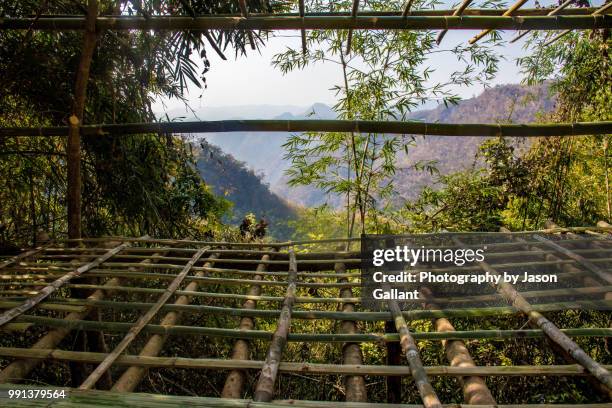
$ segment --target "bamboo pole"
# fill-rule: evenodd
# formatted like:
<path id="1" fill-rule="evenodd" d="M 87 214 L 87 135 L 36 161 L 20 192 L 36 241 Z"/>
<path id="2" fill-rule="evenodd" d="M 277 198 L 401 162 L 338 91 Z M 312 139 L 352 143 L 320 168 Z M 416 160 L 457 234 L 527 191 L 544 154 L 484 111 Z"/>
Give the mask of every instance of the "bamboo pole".
<path id="1" fill-rule="evenodd" d="M 400 343 L 402 350 L 408 360 L 411 375 L 414 380 L 425 408 L 441 408 L 442 406 L 433 388 L 430 383 L 421 361 L 417 345 L 413 337 L 408 328 L 404 315 L 400 309 L 398 301 L 391 299 L 388 302 L 388 307 L 395 323 L 396 328 L 400 338 Z"/>
<path id="2" fill-rule="evenodd" d="M 551 16 L 559 14 L 560 12 L 568 7 L 573 4 L 574 0 L 567 0 L 554 9 L 546 15 Z M 508 42 L 513 43 L 517 41 L 521 38 L 523 37 L 530 32 L 530 30 L 526 30 L 522 32 L 517 33 L 519 34 Z"/>
<path id="3" fill-rule="evenodd" d="M 547 16 L 474 16 L 470 15 L 456 16 L 366 16 L 360 15 L 356 17 L 348 16 L 267 16 L 261 17 L 257 16 L 246 18 L 238 17 L 208 16 L 204 17 L 154 16 L 148 19 L 140 17 L 97 17 L 97 30 L 168 30 L 172 31 L 193 30 L 296 30 L 304 29 L 323 30 L 336 29 L 399 30 L 421 30 L 442 29 L 465 30 L 481 29 L 488 30 L 498 29 L 505 30 L 544 30 L 609 28 L 612 24 L 610 15 L 569 15 Z M 86 20 L 80 17 L 34 18 L 0 18 L 0 30 L 42 30 L 53 31 L 84 30 Z"/>
<path id="4" fill-rule="evenodd" d="M 204 253 L 206 249 L 202 248 L 196 253 L 183 269 L 179 275 L 175 278 L 155 304 L 143 315 L 137 321 L 122 340 L 115 348 L 105 359 L 89 376 L 78 389 L 86 390 L 91 389 L 105 372 L 110 368 L 113 363 L 127 348 L 143 329 L 155 316 L 173 295 L 187 276 L 193 266 Z"/>
<path id="5" fill-rule="evenodd" d="M 428 375 L 437 376 L 564 376 L 584 376 L 588 374 L 583 367 L 577 364 L 567 365 L 478 366 L 471 367 L 465 366 L 432 366 L 424 368 Z M 117 359 L 116 364 L 123 366 L 132 366 L 164 368 L 229 370 L 257 370 L 263 367 L 265 361 L 222 359 L 170 357 L 159 357 L 128 355 L 123 354 Z M 347 364 L 321 364 L 309 363 L 281 362 L 279 366 L 279 372 L 308 373 L 318 375 L 360 375 L 387 376 L 410 375 L 410 367 L 402 366 Z M 28 349 L 22 348 L 0 347 L 0 357 L 22 357 L 31 359 L 65 361 L 75 361 L 85 363 L 98 363 L 104 360 L 108 354 L 92 352 L 79 352 L 56 349 Z"/>
<path id="6" fill-rule="evenodd" d="M 161 351 L 166 340 L 169 330 L 179 322 L 181 316 L 179 311 L 170 311 L 160 320 L 160 326 L 165 329 L 152 335 L 140 352 L 139 356 L 144 357 L 157 356 Z M 113 386 L 111 390 L 119 392 L 130 392 L 134 390 L 147 372 L 146 368 L 135 366 L 130 366 L 122 375 Z M 174 302 L 174 306 L 188 305 L 191 300 L 190 296 L 183 294 Z M 191 279 L 191 282 L 185 287 L 185 292 L 194 292 L 198 287 L 198 282 Z M 205 266 L 211 266 L 217 255 L 213 254 Z M 205 273 L 201 271 L 196 273 L 195 277 L 203 277 Z M 148 324 L 143 331 L 147 331 Z"/>
<path id="7" fill-rule="evenodd" d="M 246 382 L 246 372 L 243 370 L 232 370 L 227 376 L 221 396 L 223 398 L 240 398 L 243 394 L 244 386 Z M 250 357 L 250 347 L 248 342 L 244 339 L 237 339 L 234 344 L 231 358 L 234 360 L 248 360 Z M 243 316 L 240 321 L 239 330 L 253 330 L 255 326 L 255 322 L 253 318 L 249 316 Z M 249 287 L 248 296 L 261 296 L 261 285 L 255 284 Z M 242 308 L 251 310 L 255 309 L 257 304 L 255 300 L 248 299 L 243 303 Z M 266 271 L 266 263 L 260 263 L 257 267 L 256 272 L 260 273 Z M 269 260 L 270 256 L 266 254 L 260 259 L 263 261 Z M 257 273 L 254 280 L 262 280 L 263 276 Z"/>
<path id="8" fill-rule="evenodd" d="M 345 376 L 343 379 L 345 390 L 345 400 L 349 402 L 367 402 L 367 391 L 364 376 Z M 360 345 L 354 342 L 347 342 L 342 345 L 342 364 L 363 365 L 363 357 Z M 359 331 L 357 324 L 352 320 L 342 320 L 340 323 L 339 334 L 357 334 Z M 353 298 L 352 288 L 340 288 L 340 297 L 347 300 Z M 343 313 L 350 313 L 355 311 L 355 304 L 350 301 L 341 304 Z M 343 263 L 339 262 L 334 265 L 335 272 L 341 275 L 346 271 L 346 267 Z M 347 278 L 339 278 L 337 283 L 343 283 Z"/>
<path id="9" fill-rule="evenodd" d="M 515 11 L 516 11 L 528 1 L 526 0 L 518 0 L 507 10 L 503 13 L 503 16 L 509 16 L 513 15 Z M 489 33 L 494 30 L 490 28 L 487 28 L 469 40 L 469 44 L 475 44 L 475 43 Z"/>
<path id="10" fill-rule="evenodd" d="M 89 330 L 102 330 L 118 333 L 127 332 L 132 325 L 128 323 L 88 321 L 89 320 L 74 320 L 66 321 L 62 319 L 37 316 L 24 316 L 21 323 L 13 323 L 2 329 L 8 331 L 23 331 L 36 324 L 52 327 Z M 271 332 L 259 330 L 243 331 L 236 329 L 222 329 L 214 327 L 174 326 L 166 326 L 149 324 L 142 330 L 147 333 L 165 335 L 194 335 L 203 336 L 269 340 L 273 337 Z M 476 330 L 448 333 L 428 332 L 412 333 L 415 340 L 476 339 L 540 338 L 546 336 L 541 329 L 520 329 L 518 330 Z M 333 334 L 289 333 L 288 342 L 331 342 L 397 342 L 401 340 L 398 334 Z M 499 310 L 484 310 L 477 313 L 465 314 L 458 313 L 447 316 L 439 311 L 419 316 L 424 319 L 444 317 L 483 317 L 505 315 L 513 315 L 518 312 L 511 308 L 506 308 L 501 314 Z M 612 337 L 612 329 L 607 328 L 561 329 L 563 333 L 570 337 Z M 540 310 L 539 306 L 533 309 Z"/>
<path id="11" fill-rule="evenodd" d="M 88 0 L 87 16 L 85 18 L 85 31 L 79 64 L 76 75 L 76 79 L 72 115 L 69 120 L 68 138 L 66 150 L 67 160 L 67 191 L 68 237 L 72 239 L 81 238 L 81 138 L 79 125 L 83 123 L 83 118 L 87 93 L 87 86 L 89 79 L 90 68 L 97 40 L 97 29 L 96 24 L 98 16 L 98 0 Z"/>
<path id="12" fill-rule="evenodd" d="M 551 340 L 569 353 L 573 358 L 596 378 L 605 386 L 612 391 L 612 376 L 608 371 L 595 361 L 574 342 L 562 332 L 550 321 L 544 316 L 533 308 L 533 306 L 510 284 L 504 282 L 494 286 L 507 300 L 510 304 L 516 307 L 528 316 L 529 320 L 542 329 Z M 484 271 L 493 274 L 498 275 L 497 271 L 485 262 L 478 262 Z M 461 241 L 455 238 L 454 241 L 459 245 L 463 245 Z"/>
<path id="13" fill-rule="evenodd" d="M 349 55 L 351 51 L 352 38 L 353 34 L 353 30 L 351 27 L 348 32 L 347 42 L 346 49 L 346 55 Z M 351 16 L 352 18 L 356 18 L 358 13 L 359 5 L 359 0 L 353 0 L 353 2 L 351 12 Z"/>
<path id="14" fill-rule="evenodd" d="M 276 329 L 272 337 L 268 350 L 266 359 L 260 372 L 258 382 L 255 389 L 254 396 L 254 401 L 261 402 L 270 402 L 274 396 L 274 389 L 277 378 L 279 365 L 282 359 L 282 354 L 287 342 L 288 335 L 290 331 L 292 309 L 295 302 L 296 292 L 296 283 L 297 265 L 293 249 L 289 249 L 290 259 L 288 280 L 288 285 Z"/>
<path id="15" fill-rule="evenodd" d="M 74 270 L 62 276 L 38 291 L 37 295 L 28 299 L 22 304 L 4 312 L 0 317 L 0 328 L 2 326 L 36 306 L 47 297 L 72 279 L 78 277 L 84 273 L 98 266 L 121 251 L 121 250 L 130 245 L 129 243 L 124 243 L 107 252 L 107 253 L 97 258 L 93 261 Z"/>
<path id="16" fill-rule="evenodd" d="M 13 264 L 23 259 L 27 259 L 28 258 L 39 254 L 52 244 L 52 241 L 46 244 L 32 249 L 21 253 L 17 255 L 5 260 L 0 263 L 0 269 L 4 268 L 9 265 Z"/>
<path id="17" fill-rule="evenodd" d="M 471 3 L 474 0 L 463 0 L 462 2 L 453 13 L 453 16 L 457 16 L 462 15 L 467 8 Z M 444 29 L 438 35 L 436 39 L 437 46 L 438 45 L 439 45 L 446 34 L 448 30 Z M 567 0 L 570 1 L 572 0 Z"/>
<path id="18" fill-rule="evenodd" d="M 598 267 L 592 262 L 586 259 L 580 255 L 559 245 L 558 244 L 538 235 L 533 235 L 533 238 L 545 244 L 545 245 L 574 260 L 586 269 L 607 283 L 612 285 L 612 277 L 609 273 L 604 271 Z"/>
<path id="19" fill-rule="evenodd" d="M 413 121 L 373 121 L 351 120 L 237 120 L 145 123 L 110 124 L 86 125 L 80 127 L 81 134 L 86 136 L 121 135 L 153 133 L 208 133 L 231 132 L 350 132 L 363 133 L 410 134 L 446 136 L 509 137 L 538 137 L 571 136 L 612 133 L 612 121 L 538 124 L 464 124 L 430 123 Z M 66 126 L 20 128 L 0 127 L 0 138 L 23 136 L 37 137 L 62 136 L 69 130 Z M 347 239 L 308 241 L 292 244 L 343 242 Z M 158 242 L 164 242 L 164 240 L 154 240 Z M 280 243 L 285 246 L 289 243 Z"/>
<path id="20" fill-rule="evenodd" d="M 604 15 L 612 6 L 612 2 L 607 2 L 607 3 L 603 5 L 603 6 L 596 10 L 590 15 L 594 16 L 599 15 Z M 564 31 L 557 35 L 553 38 L 547 41 L 543 46 L 545 47 L 550 45 L 558 40 L 568 34 L 572 30 L 564 30 Z"/>
<path id="21" fill-rule="evenodd" d="M 0 384 L 10 382 L 16 382 L 25 378 L 39 363 L 39 361 L 30 359 L 19 359 L 11 363 L 0 372 Z M 50 331 L 39 339 L 31 348 L 36 349 L 55 348 L 69 334 L 72 329 L 68 326 L 58 327 Z M 107 293 L 112 292 L 113 288 L 120 284 L 120 278 L 116 277 L 109 280 L 103 285 L 86 298 L 91 301 L 98 301 L 103 299 Z M 64 317 L 64 321 L 81 321 L 87 317 L 92 310 L 89 308 L 82 312 L 73 312 Z"/>
<path id="22" fill-rule="evenodd" d="M 495 405 L 496 402 L 481 376 L 466 376 L 459 378 L 462 388 L 465 403 L 472 405 Z M 448 362 L 453 367 L 476 367 L 476 366 L 465 344 L 462 340 L 443 340 L 442 342 Z M 455 328 L 449 320 L 445 318 L 439 318 L 434 320 L 434 324 L 436 332 L 454 332 Z M 421 291 L 427 301 L 426 307 L 435 309 L 438 307 L 429 301 L 432 297 L 430 291 L 423 288 Z"/>
<path id="23" fill-rule="evenodd" d="M 306 33 L 305 29 L 301 29 L 301 31 L 302 52 L 304 56 L 307 54 L 307 46 Z M 299 14 L 302 19 L 305 15 L 305 7 L 304 0 L 299 0 L 298 6 L 299 8 Z"/>

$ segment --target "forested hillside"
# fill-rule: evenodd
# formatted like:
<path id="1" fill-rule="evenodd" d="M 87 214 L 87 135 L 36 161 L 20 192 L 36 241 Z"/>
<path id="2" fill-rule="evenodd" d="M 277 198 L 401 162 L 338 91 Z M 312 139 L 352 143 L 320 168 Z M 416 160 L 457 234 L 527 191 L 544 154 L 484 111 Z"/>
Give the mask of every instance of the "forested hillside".
<path id="1" fill-rule="evenodd" d="M 196 165 L 198 171 L 207 185 L 211 186 L 215 194 L 219 195 L 232 202 L 233 206 L 228 212 L 226 221 L 238 225 L 247 214 L 253 213 L 257 219 L 263 218 L 268 222 L 270 235 L 277 239 L 287 239 L 292 230 L 288 226 L 288 221 L 294 219 L 296 215 L 296 209 L 286 201 L 270 191 L 268 185 L 264 182 L 263 177 L 247 167 L 243 162 L 237 160 L 230 154 L 225 153 L 218 147 L 209 143 L 204 138 L 196 149 Z"/>

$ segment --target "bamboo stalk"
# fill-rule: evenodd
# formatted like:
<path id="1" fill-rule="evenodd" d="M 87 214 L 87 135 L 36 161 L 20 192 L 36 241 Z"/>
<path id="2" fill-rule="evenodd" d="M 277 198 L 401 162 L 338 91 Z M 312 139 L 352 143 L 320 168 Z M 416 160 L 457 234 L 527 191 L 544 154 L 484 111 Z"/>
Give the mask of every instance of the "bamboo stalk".
<path id="1" fill-rule="evenodd" d="M 568 7 L 573 4 L 574 0 L 567 0 L 554 9 L 546 15 L 551 16 L 559 14 L 560 12 Z M 513 43 L 523 37 L 530 32 L 530 30 L 526 30 L 522 32 L 518 32 L 520 33 L 508 42 Z"/>
<path id="2" fill-rule="evenodd" d="M 179 320 L 181 316 L 179 311 L 170 311 L 160 320 L 160 326 L 165 329 L 158 332 L 151 336 L 139 354 L 141 357 L 150 356 L 157 356 L 161 351 L 166 340 L 169 331 Z M 136 388 L 146 373 L 146 369 L 135 366 L 130 366 L 122 375 L 113 386 L 111 390 L 122 392 L 131 392 Z M 190 277 L 191 282 L 186 287 L 184 292 L 194 292 L 198 287 L 198 282 L 193 280 L 196 277 L 203 277 L 204 272 L 200 271 L 194 277 Z M 181 294 L 178 299 L 174 302 L 174 306 L 188 305 L 191 299 L 189 295 Z M 213 254 L 209 259 L 209 262 L 204 266 L 211 266 L 217 255 Z M 147 331 L 147 324 L 142 331 Z"/>
<path id="3" fill-rule="evenodd" d="M 605 272 L 599 268 L 592 262 L 586 259 L 574 251 L 569 250 L 543 237 L 538 235 L 532 236 L 537 240 L 544 243 L 544 244 L 557 251 L 574 260 L 586 269 L 594 274 L 598 277 L 603 280 L 609 284 L 612 284 L 612 277 L 609 273 Z"/>
<path id="4" fill-rule="evenodd" d="M 601 7 L 595 10 L 591 15 L 593 16 L 600 15 L 604 15 L 612 6 L 612 2 L 608 2 Z M 547 41 L 543 46 L 545 47 L 550 45 L 558 40 L 568 34 L 572 30 L 564 30 L 564 31 L 557 35 L 553 38 Z"/>
<path id="5" fill-rule="evenodd" d="M 396 300 L 390 299 L 387 304 L 391 315 L 395 323 L 396 329 L 399 334 L 402 351 L 405 355 L 409 365 L 411 375 L 414 380 L 425 408 L 441 408 L 442 406 L 433 388 L 430 383 L 426 372 L 424 369 L 415 340 L 409 330 L 403 313 L 400 309 L 398 302 Z"/>
<path id="6" fill-rule="evenodd" d="M 292 309 L 295 302 L 296 292 L 296 283 L 297 265 L 293 249 L 289 249 L 290 259 L 288 280 L 288 285 L 278 321 L 277 327 L 272 337 L 268 350 L 266 359 L 260 372 L 258 382 L 255 389 L 254 396 L 254 401 L 259 402 L 270 402 L 274 396 L 274 388 L 277 378 L 279 366 L 282 358 L 282 354 L 287 342 L 288 335 L 290 331 Z"/>
<path id="7" fill-rule="evenodd" d="M 48 247 L 54 243 L 50 242 L 46 244 L 21 253 L 17 255 L 5 260 L 0 263 L 0 269 L 24 259 L 34 256 L 44 251 Z"/>
<path id="8" fill-rule="evenodd" d="M 389 29 L 416 30 L 444 29 L 463 30 L 483 29 L 488 30 L 498 29 L 507 30 L 544 30 L 609 28 L 612 24 L 609 15 L 517 16 L 418 16 L 414 15 L 402 16 L 359 16 L 354 18 L 350 16 L 307 16 L 303 17 L 295 16 L 258 16 L 246 18 L 238 17 L 209 16 L 196 18 L 176 16 L 168 17 L 156 16 L 146 19 L 139 17 L 98 17 L 97 22 L 98 30 L 224 30 L 232 29 L 247 30 L 290 30 L 311 29 L 315 30 L 346 29 L 389 30 Z M 0 30 L 42 30 L 53 31 L 84 30 L 85 20 L 81 17 L 43 18 L 5 18 L 0 20 Z"/>
<path id="9" fill-rule="evenodd" d="M 244 385 L 246 382 L 246 372 L 243 370 L 232 370 L 227 376 L 221 396 L 223 398 L 240 398 L 243 394 Z M 232 353 L 232 360 L 248 360 L 250 357 L 250 350 L 249 343 L 243 339 L 239 339 L 235 341 Z M 239 330 L 252 330 L 255 326 L 255 322 L 253 318 L 248 316 L 242 316 L 239 326 Z M 261 285 L 254 284 L 248 289 L 248 296 L 261 296 Z M 255 300 L 248 299 L 243 303 L 242 308 L 251 310 L 255 309 L 257 304 Z M 260 263 L 257 267 L 256 272 L 260 273 L 266 271 L 266 263 Z M 269 260 L 269 255 L 265 254 L 261 259 L 263 261 Z M 254 276 L 256 280 L 262 280 L 263 276 L 260 274 Z"/>
<path id="10" fill-rule="evenodd" d="M 347 42 L 346 49 L 346 55 L 349 55 L 351 51 L 351 46 L 353 33 L 353 29 L 351 27 L 348 32 Z M 351 17 L 356 18 L 358 13 L 359 5 L 359 0 L 353 0 L 352 8 L 351 13 Z"/>
<path id="11" fill-rule="evenodd" d="M 463 14 L 465 10 L 470 5 L 473 0 L 463 0 L 462 2 L 453 13 L 453 16 L 458 16 Z M 437 46 L 438 44 L 439 46 L 441 42 L 448 30 L 444 29 L 438 35 L 436 39 Z M 573 0 L 569 0 L 567 1 L 571 1 Z"/>
<path id="12" fill-rule="evenodd" d="M 151 133 L 203 133 L 236 132 L 341 132 L 432 135 L 445 136 L 512 137 L 538 137 L 571 136 L 612 133 L 612 121 L 538 124 L 456 124 L 397 121 L 309 120 L 234 120 L 212 121 L 141 123 L 86 125 L 80 127 L 83 136 L 121 135 Z M 62 136 L 69 130 L 63 126 L 55 127 L 21 128 L 0 127 L 0 137 L 29 136 L 33 137 L 48 136 Z M 348 240 L 333 240 L 307 241 L 293 244 L 341 242 Z M 164 242 L 164 240 L 155 240 L 151 242 Z M 609 21 L 612 27 L 612 16 Z"/>
<path id="13" fill-rule="evenodd" d="M 528 1 L 526 0 L 518 0 L 507 10 L 503 13 L 503 16 L 510 16 Z M 469 44 L 474 44 L 479 40 L 492 31 L 494 30 L 490 28 L 484 30 L 471 39 L 469 40 Z"/>
<path id="14" fill-rule="evenodd" d="M 300 29 L 301 33 L 302 50 L 304 57 L 307 53 L 307 48 L 306 33 L 305 29 Z M 299 14 L 302 19 L 305 15 L 305 7 L 304 0 L 299 0 L 298 7 L 299 5 Z"/>
<path id="15" fill-rule="evenodd" d="M 462 387 L 465 404 L 473 405 L 495 405 L 496 402 L 481 376 L 466 376 L 458 378 Z M 453 367 L 476 367 L 476 366 L 465 344 L 462 340 L 443 340 L 443 344 L 448 362 Z M 439 318 L 434 321 L 435 330 L 438 332 L 452 332 L 456 331 L 451 322 L 445 318 Z M 427 301 L 426 307 L 436 309 L 436 305 L 428 300 L 431 298 L 431 292 L 423 288 L 421 291 Z"/>
<path id="16" fill-rule="evenodd" d="M 367 402 L 367 391 L 364 376 L 344 376 L 345 400 L 349 402 Z M 354 342 L 347 342 L 342 345 L 342 364 L 359 365 L 363 365 L 363 355 L 359 344 Z M 340 323 L 339 334 L 358 334 L 359 330 L 354 320 L 342 320 Z M 342 303 L 342 313 L 350 313 L 355 311 L 355 304 L 349 301 Z M 352 288 L 340 288 L 340 297 L 347 300 L 353 298 Z M 335 264 L 334 271 L 340 275 L 345 272 L 346 266 L 340 262 Z M 343 278 L 339 278 L 337 283 L 342 283 L 347 280 Z"/>
<path id="17" fill-rule="evenodd" d="M 565 350 L 581 365 L 612 392 L 612 376 L 608 371 L 595 361 L 567 336 L 562 332 L 550 321 L 544 316 L 533 308 L 529 302 L 517 292 L 511 284 L 505 282 L 494 286 L 507 300 L 510 304 L 516 307 L 528 316 L 529 320 L 543 330 L 551 340 Z M 478 262 L 484 271 L 493 274 L 498 275 L 497 271 L 485 262 Z M 461 241 L 455 238 L 455 242 L 459 245 L 462 245 Z"/>
<path id="18" fill-rule="evenodd" d="M 37 295 L 28 299 L 22 304 L 4 312 L 0 317 L 0 328 L 4 325 L 37 305 L 51 294 L 74 278 L 78 277 L 84 273 L 101 264 L 121 251 L 121 250 L 130 245 L 129 243 L 124 243 L 110 250 L 105 254 L 97 258 L 93 261 L 76 269 L 76 270 L 69 272 L 42 288 Z"/>
<path id="19" fill-rule="evenodd" d="M 546 376 L 583 376 L 587 374 L 583 367 L 577 364 L 571 365 L 505 366 L 477 366 L 473 367 L 457 366 L 437 366 L 425 367 L 426 374 L 434 376 Z M 167 357 L 159 357 L 128 355 L 123 354 L 117 359 L 116 364 L 123 366 L 134 366 L 163 368 L 235 370 L 258 370 L 264 366 L 264 361 L 249 360 Z M 324 364 L 281 362 L 279 366 L 279 372 L 292 373 L 308 373 L 318 375 L 362 375 L 383 376 L 410 375 L 410 368 L 403 366 L 349 364 Z M 26 358 L 63 361 L 75 361 L 85 363 L 98 363 L 104 360 L 108 354 L 104 353 L 67 351 L 58 349 L 28 349 L 22 348 L 0 347 L 0 356 L 17 358 L 22 357 Z"/>
<path id="20" fill-rule="evenodd" d="M 105 359 L 88 377 L 79 388 L 83 390 L 91 389 L 105 372 L 110 368 L 113 363 L 127 348 L 143 329 L 155 316 L 174 294 L 188 274 L 193 266 L 204 253 L 205 249 L 201 248 L 191 259 L 176 278 L 171 283 L 153 306 L 143 315 L 137 321 L 122 340 L 115 348 Z"/>

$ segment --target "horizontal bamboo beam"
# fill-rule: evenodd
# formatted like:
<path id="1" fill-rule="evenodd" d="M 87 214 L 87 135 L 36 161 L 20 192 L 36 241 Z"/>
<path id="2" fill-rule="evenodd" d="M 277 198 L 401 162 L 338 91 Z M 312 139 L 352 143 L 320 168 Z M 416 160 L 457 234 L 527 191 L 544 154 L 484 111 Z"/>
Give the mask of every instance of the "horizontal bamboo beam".
<path id="1" fill-rule="evenodd" d="M 473 375 L 484 376 L 582 376 L 587 374 L 584 368 L 576 364 L 571 365 L 542 365 L 457 367 L 447 366 L 429 366 L 424 368 L 428 375 L 437 376 L 469 376 Z M 163 368 L 228 370 L 235 369 L 247 370 L 245 369 L 257 370 L 263 367 L 263 361 L 249 360 L 167 357 L 157 357 L 130 355 L 123 355 L 116 359 L 116 365 L 129 366 L 137 366 Z M 314 375 L 360 375 L 383 376 L 410 375 L 409 367 L 405 366 L 338 364 L 324 364 L 293 362 L 279 362 L 279 372 L 292 373 L 306 373 Z M 106 357 L 107 353 L 66 351 L 58 349 L 28 349 L 22 348 L 0 347 L 0 356 L 51 360 L 60 361 L 72 361 L 84 363 L 99 363 Z"/>
<path id="2" fill-rule="evenodd" d="M 350 29 L 384 30 L 391 29 L 421 30 L 432 29 L 462 29 L 548 30 L 608 28 L 612 26 L 612 17 L 605 15 L 518 16 L 474 16 L 470 15 L 454 16 L 359 16 L 355 17 L 347 16 L 272 16 L 263 17 L 253 16 L 248 18 L 240 17 L 169 17 L 153 16 L 149 18 L 137 17 L 98 17 L 96 27 L 98 31 L 111 30 L 226 30 L 230 29 L 253 30 Z M 85 17 L 64 17 L 50 18 L 0 18 L 0 30 L 43 30 L 60 31 L 85 29 Z"/>
<path id="3" fill-rule="evenodd" d="M 169 326 L 149 324 L 143 328 L 143 332 L 166 335 L 170 334 L 179 335 L 189 334 L 216 337 L 224 337 L 270 339 L 273 334 L 267 331 L 255 330 L 249 331 L 212 327 L 186 326 Z M 58 318 L 28 315 L 17 317 L 16 322 L 52 327 L 67 327 L 72 329 L 91 330 L 101 330 L 118 333 L 127 332 L 132 327 L 132 323 L 79 320 L 72 320 L 68 321 Z M 514 315 L 520 313 L 515 307 L 485 307 L 487 308 L 467 309 L 415 310 L 401 312 L 404 318 L 415 320 L 448 317 L 486 317 L 493 316 Z M 366 334 L 358 335 L 289 333 L 288 337 L 289 341 L 328 341 L 333 342 L 344 341 L 370 341 L 374 338 L 380 340 L 380 336 L 371 337 Z M 366 321 L 388 321 L 391 315 L 386 312 L 353 312 L 337 316 L 337 320 L 348 319 Z M 278 311 L 254 310 L 245 310 L 239 309 L 233 312 L 232 316 L 249 316 L 273 318 L 279 315 Z M 533 305 L 533 311 L 544 312 L 565 310 L 568 304 L 551 304 L 549 305 Z M 295 311 L 300 314 L 300 318 L 311 318 L 316 319 L 323 315 L 329 318 L 330 314 L 343 312 L 319 311 Z M 6 327 L 7 331 L 15 330 L 20 331 L 31 326 L 23 325 L 11 326 L 10 322 Z M 423 332 L 422 336 L 434 338 L 441 334 Z M 495 338 L 505 331 L 493 331 L 489 333 Z M 582 309 L 586 302 L 577 302 L 575 309 Z M 450 337 L 443 336 L 438 338 L 462 338 L 455 334 Z M 486 331 L 477 331 L 481 336 L 490 332 Z M 415 339 L 419 337 L 411 333 Z M 598 333 L 610 333 L 608 331 Z M 597 303 L 602 301 L 593 301 Z"/>
<path id="4" fill-rule="evenodd" d="M 612 121 L 591 122 L 532 124 L 457 124 L 402 121 L 362 121 L 340 120 L 224 120 L 216 121 L 167 122 L 149 123 L 105 124 L 81 126 L 81 133 L 85 136 L 101 136 L 107 134 L 119 135 L 153 133 L 270 132 L 346 132 L 369 133 L 435 135 L 441 136 L 520 137 L 568 136 L 612 133 Z M 12 128 L 8 127 L 0 128 L 0 137 L 34 136 L 66 136 L 68 129 L 65 125 L 52 127 Z M 313 242 L 334 242 L 347 240 L 322 240 Z M 607 20 L 612 28 L 612 15 Z"/>

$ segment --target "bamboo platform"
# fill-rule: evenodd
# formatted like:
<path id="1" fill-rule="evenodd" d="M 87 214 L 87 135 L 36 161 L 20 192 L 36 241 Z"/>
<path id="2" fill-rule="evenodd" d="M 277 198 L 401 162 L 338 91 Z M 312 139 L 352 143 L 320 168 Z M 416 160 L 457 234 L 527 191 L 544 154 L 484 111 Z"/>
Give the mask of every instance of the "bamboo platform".
<path id="1" fill-rule="evenodd" d="M 612 234 L 610 225 L 603 223 L 596 227 L 560 228 L 554 225 L 543 231 L 508 233 L 509 241 L 490 243 L 486 262 L 466 266 L 466 270 L 494 271 L 511 268 L 533 268 L 556 271 L 563 286 L 545 290 L 501 285 L 470 296 L 429 297 L 405 311 L 390 302 L 388 311 L 363 310 L 360 296 L 360 242 L 356 239 L 291 242 L 213 242 L 123 237 L 107 237 L 53 242 L 0 261 L 0 334 L 25 339 L 23 347 L 0 346 L 0 404 L 8 403 L 5 390 L 34 387 L 30 380 L 43 363 L 89 367 L 86 380 L 70 389 L 66 383 L 49 384 L 69 391 L 69 399 L 48 401 L 30 400 L 10 401 L 10 406 L 49 406 L 58 407 L 129 404 L 136 406 L 327 407 L 401 406 L 387 403 L 370 404 L 365 378 L 381 377 L 391 385 L 394 378 L 414 379 L 423 403 L 402 400 L 402 406 L 448 407 L 497 406 L 484 378 L 581 377 L 593 382 L 593 389 L 610 393 L 609 359 L 600 363 L 574 342 L 580 339 L 612 338 L 612 327 L 591 327 L 587 321 L 582 327 L 558 327 L 543 315 L 567 311 L 612 311 Z M 510 341 L 536 341 L 544 339 L 568 353 L 566 364 L 551 364 L 479 366 L 471 356 L 466 342 L 483 340 Z M 227 378 L 221 395 L 176 396 L 135 393 L 149 371 L 172 369 L 214 372 Z M 280 400 L 291 397 L 291 390 L 284 389 L 279 396 L 280 378 L 291 375 L 344 377 L 342 392 L 332 401 Z M 226 343 L 232 351 L 222 355 L 190 356 L 167 348 L 170 340 L 186 336 Z M 335 363 L 304 361 L 287 350 L 293 343 L 342 348 L 341 360 Z M 531 327 L 456 329 L 451 322 L 469 318 L 490 328 L 491 319 L 524 315 Z M 101 333 L 108 341 L 106 350 L 71 349 L 65 340 L 78 331 Z M 441 377 L 458 378 L 465 400 L 439 402 L 432 379 Z M 426 365 L 419 356 L 428 342 L 441 342 L 449 365 Z M 391 360 L 367 363 L 361 351 L 364 344 L 387 345 L 387 353 L 403 353 Z M 332 322 L 333 331 L 299 330 L 305 324 L 316 325 L 320 322 Z M 227 323 L 214 326 L 197 323 L 218 316 Z M 430 319 L 435 323 L 429 330 L 420 330 L 413 324 Z M 439 268 L 435 273 L 457 272 L 457 268 Z M 612 404 L 590 404 L 591 407 L 611 407 Z M 395 331 L 382 323 L 395 322 Z M 470 245 L 456 239 L 456 247 Z"/>

